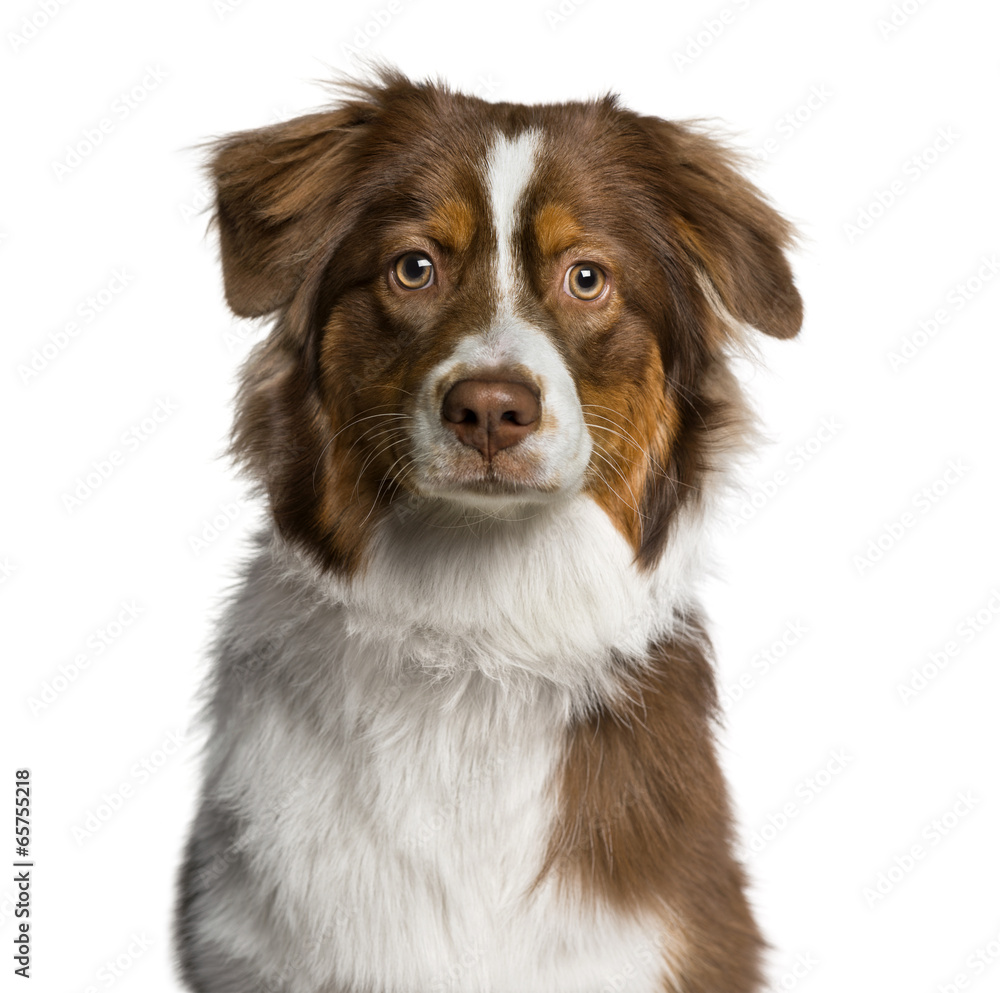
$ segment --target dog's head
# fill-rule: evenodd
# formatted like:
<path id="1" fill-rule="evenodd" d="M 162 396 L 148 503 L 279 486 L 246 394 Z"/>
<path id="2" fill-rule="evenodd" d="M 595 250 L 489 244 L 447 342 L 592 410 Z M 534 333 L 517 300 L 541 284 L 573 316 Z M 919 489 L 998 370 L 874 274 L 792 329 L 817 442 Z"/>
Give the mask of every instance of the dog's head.
<path id="1" fill-rule="evenodd" d="M 496 514 L 586 493 L 606 512 L 646 568 L 659 558 L 678 508 L 697 497 L 716 433 L 732 414 L 718 376 L 730 341 L 748 326 L 782 339 L 797 333 L 802 305 L 784 255 L 791 229 L 737 170 L 733 155 L 700 130 L 623 110 L 612 97 L 594 102 L 531 106 L 485 102 L 385 71 L 374 85 L 357 85 L 337 108 L 221 140 L 212 161 L 227 299 L 237 315 L 279 314 L 273 332 L 249 360 L 239 403 L 234 450 L 267 489 L 279 530 L 327 567 L 350 572 L 359 566 L 370 532 L 400 500 L 451 508 L 458 514 Z"/>

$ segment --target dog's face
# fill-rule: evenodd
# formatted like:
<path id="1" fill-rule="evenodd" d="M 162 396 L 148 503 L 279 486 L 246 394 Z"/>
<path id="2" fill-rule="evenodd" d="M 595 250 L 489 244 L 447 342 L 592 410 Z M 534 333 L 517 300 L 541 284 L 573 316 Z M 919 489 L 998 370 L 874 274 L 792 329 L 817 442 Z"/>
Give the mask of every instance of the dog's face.
<path id="1" fill-rule="evenodd" d="M 797 333 L 802 307 L 783 254 L 791 230 L 734 168 L 730 155 L 699 131 L 621 110 L 614 101 L 546 106 L 492 104 L 386 74 L 379 85 L 356 88 L 355 98 L 336 109 L 222 141 L 213 162 L 227 296 L 239 315 L 281 314 L 274 333 L 249 362 L 237 424 L 235 449 L 267 487 L 278 526 L 328 567 L 349 571 L 358 567 L 367 535 L 403 499 L 468 514 L 502 514 L 584 492 L 599 504 L 647 567 L 662 551 L 673 513 L 698 490 L 716 431 L 731 414 L 717 375 L 731 337 L 747 325 L 782 338 Z"/>

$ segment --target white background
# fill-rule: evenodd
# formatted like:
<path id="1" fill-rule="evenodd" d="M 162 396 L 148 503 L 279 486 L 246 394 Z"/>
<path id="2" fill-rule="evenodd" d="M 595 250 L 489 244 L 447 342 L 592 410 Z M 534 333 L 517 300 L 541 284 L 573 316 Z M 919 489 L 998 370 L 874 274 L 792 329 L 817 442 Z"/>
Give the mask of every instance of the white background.
<path id="1" fill-rule="evenodd" d="M 236 368 L 263 330 L 226 314 L 213 239 L 206 234 L 200 141 L 311 110 L 326 97 L 315 81 L 355 65 L 353 48 L 496 100 L 549 101 L 619 91 L 628 106 L 663 117 L 714 117 L 761 160 L 754 177 L 804 234 L 795 265 L 808 313 L 796 342 L 762 341 L 764 366 L 749 382 L 774 443 L 753 467 L 747 499 L 719 529 L 720 576 L 707 590 L 728 713 L 722 739 L 762 923 L 772 943 L 775 987 L 809 992 L 1000 989 L 1000 784 L 997 779 L 1000 534 L 997 524 L 998 221 L 997 172 L 998 7 L 971 0 L 646 4 L 633 0 L 482 4 L 450 0 L 361 3 L 187 0 L 157 6 L 111 0 L 68 2 L 8 3 L 1 18 L 5 141 L 0 241 L 6 315 L 0 363 L 4 459 L 0 592 L 5 649 L 2 776 L 12 803 L 14 768 L 32 769 L 34 990 L 172 990 L 168 925 L 174 875 L 197 787 L 197 741 L 190 731 L 212 613 L 233 576 L 254 511 L 221 455 Z M 3 973 L 12 970 L 12 881 L 1 882 Z M 104 462 L 114 470 L 73 507 L 64 498 Z M 70 154 L 105 117 L 111 125 L 95 148 Z M 907 703 L 900 694 L 922 666 L 930 673 Z M 0 848 L 13 862 L 13 835 Z"/>

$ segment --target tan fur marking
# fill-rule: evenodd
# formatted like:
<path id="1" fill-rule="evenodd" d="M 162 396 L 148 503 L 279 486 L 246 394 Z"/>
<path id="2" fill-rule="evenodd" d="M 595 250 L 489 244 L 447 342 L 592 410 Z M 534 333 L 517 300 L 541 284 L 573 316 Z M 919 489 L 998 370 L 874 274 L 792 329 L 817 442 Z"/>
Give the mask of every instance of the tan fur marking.
<path id="1" fill-rule="evenodd" d="M 546 204 L 537 213 L 534 224 L 536 240 L 542 252 L 546 255 L 555 255 L 569 248 L 580 240 L 584 234 L 583 230 L 569 211 L 559 205 Z"/>
<path id="2" fill-rule="evenodd" d="M 428 233 L 446 247 L 458 252 L 465 251 L 471 243 L 476 230 L 476 225 L 474 215 L 470 207 L 461 200 L 448 199 L 438 206 L 429 219 L 428 226 Z"/>
<path id="3" fill-rule="evenodd" d="M 641 382 L 618 381 L 598 387 L 582 382 L 580 390 L 585 419 L 595 448 L 586 489 L 637 553 L 642 543 L 644 522 L 641 501 L 648 475 L 666 473 L 672 443 L 678 429 L 680 414 L 664 387 L 662 368 L 651 353 Z"/>

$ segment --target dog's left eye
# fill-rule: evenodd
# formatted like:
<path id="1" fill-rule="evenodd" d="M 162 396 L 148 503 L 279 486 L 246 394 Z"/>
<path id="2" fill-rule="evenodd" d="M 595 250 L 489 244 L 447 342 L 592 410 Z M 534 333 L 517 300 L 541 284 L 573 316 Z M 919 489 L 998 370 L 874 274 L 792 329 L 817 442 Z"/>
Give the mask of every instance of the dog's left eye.
<path id="1" fill-rule="evenodd" d="M 594 264 L 585 262 L 575 264 L 567 271 L 565 279 L 565 288 L 568 293 L 580 300 L 591 301 L 601 296 L 607 284 L 607 277 L 603 270 Z"/>
<path id="2" fill-rule="evenodd" d="M 399 258 L 394 264 L 393 273 L 398 284 L 405 289 L 412 290 L 423 289 L 433 283 L 434 267 L 433 263 L 426 254 L 419 252 L 409 252 Z"/>

